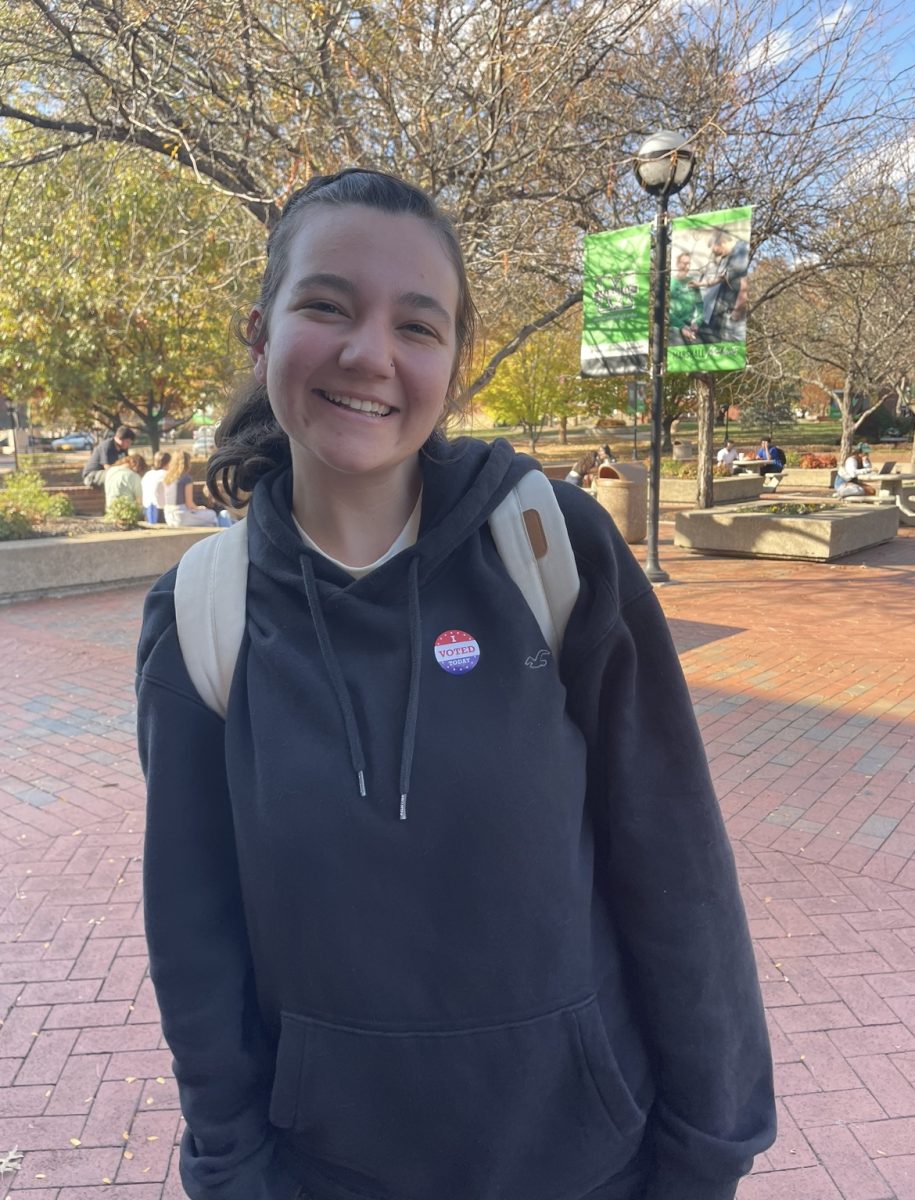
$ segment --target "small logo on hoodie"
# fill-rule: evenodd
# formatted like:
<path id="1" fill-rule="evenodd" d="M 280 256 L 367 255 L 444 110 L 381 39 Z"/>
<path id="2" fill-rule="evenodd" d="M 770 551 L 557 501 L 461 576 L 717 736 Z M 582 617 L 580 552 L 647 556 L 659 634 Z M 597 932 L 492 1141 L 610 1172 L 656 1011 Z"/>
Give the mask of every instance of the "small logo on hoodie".
<path id="1" fill-rule="evenodd" d="M 449 630 L 440 634 L 435 640 L 434 649 L 436 660 L 443 670 L 454 675 L 466 674 L 477 666 L 480 658 L 479 645 L 471 635 L 461 630 Z"/>
<path id="2" fill-rule="evenodd" d="M 529 668 L 534 669 L 538 669 L 546 667 L 551 653 L 546 649 L 540 649 L 535 656 L 530 656 L 525 659 L 525 665 Z"/>

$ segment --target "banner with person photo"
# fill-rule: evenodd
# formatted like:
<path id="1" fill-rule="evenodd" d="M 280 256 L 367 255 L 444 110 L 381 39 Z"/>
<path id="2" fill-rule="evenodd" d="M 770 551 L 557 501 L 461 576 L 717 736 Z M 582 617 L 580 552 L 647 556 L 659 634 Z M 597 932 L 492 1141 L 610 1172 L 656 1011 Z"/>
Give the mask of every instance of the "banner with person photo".
<path id="1" fill-rule="evenodd" d="M 667 371 L 672 372 L 711 372 L 742 369 L 746 364 L 747 277 L 750 251 L 751 207 L 742 207 L 676 218 L 672 221 L 670 256 L 671 265 L 667 338 Z"/>
<path id="2" fill-rule="evenodd" d="M 644 225 L 591 235 L 584 238 L 583 327 L 581 350 L 581 374 L 586 377 L 602 377 L 643 373 L 648 370 L 649 356 L 650 267 L 651 257 L 651 225 Z"/>

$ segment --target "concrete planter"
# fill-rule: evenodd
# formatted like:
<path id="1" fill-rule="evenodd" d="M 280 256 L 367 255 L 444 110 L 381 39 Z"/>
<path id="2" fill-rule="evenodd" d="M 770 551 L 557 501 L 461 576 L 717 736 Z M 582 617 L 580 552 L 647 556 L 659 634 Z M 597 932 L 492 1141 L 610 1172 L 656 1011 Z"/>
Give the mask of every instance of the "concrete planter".
<path id="1" fill-rule="evenodd" d="M 763 488 L 763 478 L 756 473 L 752 474 L 713 478 L 713 504 L 733 504 L 743 500 L 751 500 L 759 497 Z M 660 500 L 665 503 L 678 503 L 694 505 L 697 499 L 698 480 L 694 479 L 667 478 L 661 477 Z"/>
<path id="2" fill-rule="evenodd" d="M 832 488 L 834 485 L 837 468 L 811 468 L 789 467 L 784 469 L 782 487 L 790 490 L 809 488 Z"/>
<path id="3" fill-rule="evenodd" d="M 684 511 L 675 515 L 675 545 L 711 554 L 751 557 L 805 559 L 828 561 L 892 540 L 898 531 L 899 514 L 895 506 L 877 504 L 858 507 L 837 507 L 804 515 L 780 514 L 762 510 L 754 511 L 728 509 Z"/>
<path id="4" fill-rule="evenodd" d="M 155 579 L 175 565 L 186 549 L 201 537 L 218 531 L 210 529 L 171 529 L 164 527 L 118 533 L 89 534 L 73 537 L 38 538 L 0 543 L 0 603 L 77 591 L 92 591 Z"/>

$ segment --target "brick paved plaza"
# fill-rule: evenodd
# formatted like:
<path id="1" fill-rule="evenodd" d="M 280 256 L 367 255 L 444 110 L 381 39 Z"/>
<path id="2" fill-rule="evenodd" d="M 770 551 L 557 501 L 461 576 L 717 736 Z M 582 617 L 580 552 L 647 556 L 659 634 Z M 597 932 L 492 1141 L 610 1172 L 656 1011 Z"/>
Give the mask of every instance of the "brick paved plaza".
<path id="1" fill-rule="evenodd" d="M 739 1190 L 740 1200 L 915 1200 L 915 597 L 915 530 L 904 530 L 894 542 L 834 566 L 692 558 L 662 542 L 662 561 L 675 582 L 660 593 L 687 671 L 740 868 L 772 1031 L 781 1124 L 780 1140 Z M 140 902 L 143 791 L 134 749 L 133 655 L 143 591 L 135 589 L 0 608 L 0 1016 L 0 1156 L 17 1146 L 24 1155 L 20 1172 L 0 1175 L 0 1195 L 23 1200 L 172 1200 L 182 1195 L 173 1168 L 180 1113 L 145 968 Z"/>

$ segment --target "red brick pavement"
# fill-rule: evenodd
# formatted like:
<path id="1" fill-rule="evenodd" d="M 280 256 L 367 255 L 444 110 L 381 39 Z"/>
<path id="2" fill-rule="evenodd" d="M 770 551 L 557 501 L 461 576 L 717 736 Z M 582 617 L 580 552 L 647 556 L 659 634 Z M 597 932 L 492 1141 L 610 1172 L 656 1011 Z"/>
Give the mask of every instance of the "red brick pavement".
<path id="1" fill-rule="evenodd" d="M 738 1191 L 741 1200 L 915 1200 L 915 621 L 915 531 L 907 531 L 891 544 L 832 566 L 697 558 L 662 543 L 662 560 L 675 581 L 659 593 L 686 668 L 741 873 L 772 1033 L 781 1121 L 780 1139 Z M 132 589 L 0 608 L 0 655 L 5 683 L 0 708 L 0 1154 L 16 1146 L 23 1155 L 21 1171 L 0 1177 L 1 1200 L 178 1200 L 174 1148 L 181 1117 L 147 978 L 140 912 L 140 869 L 143 793 L 134 751 L 132 669 L 142 592 Z"/>

